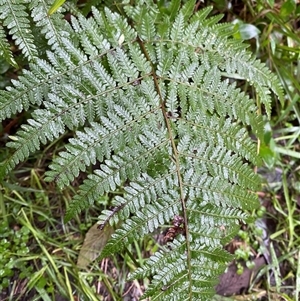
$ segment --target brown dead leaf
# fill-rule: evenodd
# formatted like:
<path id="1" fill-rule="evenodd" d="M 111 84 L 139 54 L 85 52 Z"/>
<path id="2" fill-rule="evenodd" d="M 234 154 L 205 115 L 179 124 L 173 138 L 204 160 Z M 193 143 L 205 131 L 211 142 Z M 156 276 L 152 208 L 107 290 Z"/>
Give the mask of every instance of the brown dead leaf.
<path id="1" fill-rule="evenodd" d="M 104 247 L 111 236 L 114 232 L 116 228 L 107 223 L 102 230 L 98 230 L 99 224 L 94 224 L 89 230 L 86 234 L 83 245 L 81 247 L 77 262 L 77 266 L 82 269 L 84 269 L 99 256 Z"/>

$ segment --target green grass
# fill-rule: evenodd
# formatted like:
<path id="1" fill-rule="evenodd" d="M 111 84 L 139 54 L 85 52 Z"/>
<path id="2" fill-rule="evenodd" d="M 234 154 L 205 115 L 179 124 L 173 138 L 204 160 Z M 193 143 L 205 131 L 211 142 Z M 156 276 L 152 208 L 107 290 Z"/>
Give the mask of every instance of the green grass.
<path id="1" fill-rule="evenodd" d="M 95 261 L 85 270 L 79 270 L 76 265 L 78 255 L 86 232 L 96 222 L 102 208 L 96 204 L 91 210 L 82 213 L 66 225 L 63 221 L 65 211 L 79 183 L 74 183 L 74 187 L 59 192 L 52 183 L 44 183 L 43 175 L 48 163 L 48 154 L 57 152 L 63 145 L 63 138 L 31 157 L 26 164 L 20 165 L 0 187 L 0 300 L 58 300 L 61 295 L 67 300 L 128 300 L 130 294 L 138 296 L 148 285 L 148 280 L 128 282 L 126 278 L 133 269 L 157 249 L 156 237 L 135 243 L 123 257 L 115 257 L 109 260 Z M 257 276 L 252 279 L 249 292 L 245 295 L 228 298 L 216 296 L 214 300 L 299 300 L 300 286 L 300 162 L 300 38 L 299 32 L 300 6 L 294 5 L 295 1 L 281 1 L 275 4 L 270 1 L 245 1 L 228 8 L 226 1 L 206 1 L 215 6 L 215 13 L 223 12 L 228 22 L 239 19 L 244 26 L 244 38 L 252 36 L 253 25 L 260 32 L 257 37 L 248 40 L 253 53 L 266 62 L 279 77 L 285 90 L 285 103 L 279 103 L 274 98 L 272 115 L 265 134 L 265 141 L 261 141 L 261 148 L 266 167 L 263 174 L 267 182 L 261 195 L 262 205 L 268 208 L 264 216 L 270 225 L 268 229 L 270 264 L 260 270 Z M 260 236 L 256 234 L 257 228 L 254 223 L 243 230 L 248 234 L 241 238 L 245 243 L 259 251 L 257 246 Z M 0 83 L 2 88 L 8 84 L 9 75 L 14 70 L 7 68 L 1 71 Z M 3 147 L 6 137 L 1 135 L 0 161 L 4 160 L 9 150 Z M 277 173 L 277 179 L 271 179 L 272 174 Z M 17 130 L 18 118 L 12 131 Z M 242 87 L 251 93 L 250 87 Z M 0 130 L 5 130 L 5 123 Z M 108 204 L 111 196 L 107 195 Z"/>
<path id="2" fill-rule="evenodd" d="M 6 236 L 9 243 L 0 245 L 6 250 L 6 258 L 1 258 L 2 262 L 9 270 L 7 277 L 0 275 L 0 280 L 3 284 L 2 292 L 7 291 L 6 295 L 2 294 L 0 300 L 15 300 L 16 295 L 19 295 L 19 300 L 57 300 L 58 296 L 62 296 L 69 300 L 101 300 L 101 294 L 109 294 L 113 300 L 122 300 L 121 296 L 129 289 L 126 280 L 128 272 L 134 267 L 129 255 L 124 258 L 114 258 L 108 262 L 94 262 L 92 266 L 85 271 L 79 270 L 76 265 L 77 258 L 83 239 L 83 235 L 92 224 L 96 222 L 95 212 L 89 212 L 95 216 L 93 217 L 87 213 L 79 218 L 66 225 L 62 222 L 65 208 L 65 203 L 69 201 L 71 191 L 64 191 L 63 195 L 50 189 L 54 187 L 45 187 L 41 176 L 33 169 L 25 173 L 20 182 L 23 186 L 30 186 L 30 188 L 21 187 L 12 184 L 2 188 L 0 196 L 0 207 L 4 222 L 1 231 L 2 241 L 9 228 L 13 227 Z M 136 253 L 138 259 L 142 260 L 141 244 L 136 243 L 132 252 Z M 137 288 L 137 282 L 131 285 Z M 13 264 L 9 259 L 13 258 Z"/>

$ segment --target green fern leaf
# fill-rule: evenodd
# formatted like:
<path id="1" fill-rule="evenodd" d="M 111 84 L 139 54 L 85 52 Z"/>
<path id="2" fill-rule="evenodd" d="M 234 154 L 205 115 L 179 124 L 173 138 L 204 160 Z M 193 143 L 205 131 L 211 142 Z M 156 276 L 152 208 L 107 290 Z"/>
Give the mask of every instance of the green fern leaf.
<path id="1" fill-rule="evenodd" d="M 137 1 L 136 7 L 125 6 L 126 18 L 105 8 L 103 12 L 93 9 L 93 18 L 71 18 L 73 41 L 67 38 L 70 29 L 62 28 L 61 34 L 55 22 L 45 23 L 37 16 L 36 24 L 46 30 L 52 51 L 48 51 L 46 60 L 37 59 L 12 87 L 0 92 L 0 118 L 4 119 L 34 104 L 42 107 L 33 111 L 32 116 L 8 145 L 13 150 L 0 172 L 8 172 L 43 145 L 58 138 L 68 130 L 75 133 L 66 146 L 53 160 L 45 179 L 49 181 L 55 180 L 61 188 L 68 185 L 91 165 L 97 165 L 80 187 L 65 217 L 66 221 L 95 202 L 103 202 L 103 196 L 112 191 L 119 193 L 112 201 L 112 209 L 103 211 L 99 219 L 103 229 L 108 223 L 120 226 L 102 251 L 102 258 L 121 251 L 136 239 L 154 231 L 164 225 L 180 221 L 176 235 L 166 234 L 165 245 L 141 267 L 132 276 L 152 277 L 152 282 L 145 294 L 153 300 L 210 300 L 217 275 L 223 271 L 231 257 L 222 248 L 237 232 L 240 222 L 248 222 L 250 212 L 259 205 L 255 191 L 260 188 L 260 179 L 253 171 L 251 165 L 260 163 L 255 144 L 246 129 L 250 129 L 259 139 L 263 137 L 263 117 L 258 115 L 254 101 L 232 83 L 231 78 L 248 80 L 253 86 L 260 100 L 270 113 L 271 92 L 283 97 L 278 79 L 269 72 L 263 64 L 253 59 L 242 43 L 231 38 L 233 27 L 229 24 L 218 24 L 219 16 L 208 18 L 211 7 L 192 15 L 193 2 L 189 0 L 181 10 L 175 0 L 168 10 L 149 1 Z M 54 31 L 47 28 L 52 24 Z"/>
<path id="2" fill-rule="evenodd" d="M 18 66 L 13 56 L 11 49 L 10 50 L 10 45 L 7 40 L 5 32 L 2 26 L 0 26 L 0 56 L 4 58 L 9 64 L 15 67 L 19 67 Z"/>
<path id="3" fill-rule="evenodd" d="M 34 39 L 31 30 L 30 26 L 30 22 L 28 14 L 26 10 L 26 1 L 16 1 L 14 0 L 10 1 L 4 0 L 0 0 L 0 18 L 3 22 L 3 26 L 7 27 L 9 29 L 9 33 L 24 55 L 31 61 L 35 60 L 38 55 L 37 49 L 34 43 Z"/>
<path id="4" fill-rule="evenodd" d="M 37 27 L 41 29 L 41 34 L 43 34 L 48 41 L 48 46 L 49 44 L 54 51 L 57 46 L 62 43 L 61 42 L 62 37 L 70 39 L 71 33 L 71 29 L 68 23 L 63 20 L 64 16 L 60 13 L 56 12 L 56 13 L 49 14 L 49 9 L 53 2 L 52 0 L 34 0 L 29 2 L 29 8 L 31 12 L 31 16 Z"/>

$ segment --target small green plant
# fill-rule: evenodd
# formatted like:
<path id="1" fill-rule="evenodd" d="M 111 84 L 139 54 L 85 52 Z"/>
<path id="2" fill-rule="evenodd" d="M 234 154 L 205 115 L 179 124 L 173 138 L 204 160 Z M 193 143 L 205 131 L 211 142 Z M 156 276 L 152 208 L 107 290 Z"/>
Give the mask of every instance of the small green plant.
<path id="1" fill-rule="evenodd" d="M 267 234 L 266 234 L 262 228 L 262 226 L 266 227 L 263 221 L 259 222 L 258 218 L 262 218 L 266 212 L 265 206 L 261 206 L 253 213 L 255 222 L 251 222 L 247 225 L 246 229 L 240 229 L 237 234 L 237 242 L 234 243 L 236 249 L 234 253 L 237 261 L 237 274 L 241 275 L 244 271 L 244 263 L 248 269 L 253 269 L 255 266 L 254 259 L 261 255 L 266 253 L 266 246 L 263 240 Z"/>
<path id="2" fill-rule="evenodd" d="M 11 229 L 8 225 L 4 224 L 0 226 L 0 292 L 9 285 L 12 278 L 14 274 L 18 275 L 19 279 L 30 278 L 33 267 L 28 263 L 18 260 L 20 258 L 27 255 L 29 252 L 28 242 L 29 238 L 29 229 L 23 226 L 22 228 Z"/>

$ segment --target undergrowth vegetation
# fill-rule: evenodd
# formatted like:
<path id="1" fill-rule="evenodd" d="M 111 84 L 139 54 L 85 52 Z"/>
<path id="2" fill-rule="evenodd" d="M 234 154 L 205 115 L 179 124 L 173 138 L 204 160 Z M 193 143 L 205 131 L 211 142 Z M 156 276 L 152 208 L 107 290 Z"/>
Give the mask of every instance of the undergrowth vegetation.
<path id="1" fill-rule="evenodd" d="M 300 7 L 293 1 L 275 3 L 271 1 L 244 2 L 208 1 L 203 8 L 203 2 L 178 2 L 136 5 L 135 9 L 126 2 L 68 1 L 55 12 L 48 13 L 53 1 L 11 2 L 16 5 L 27 7 L 13 16 L 7 11 L 7 0 L 1 0 L 1 89 L 15 84 L 1 95 L 1 146 L 2 178 L 0 194 L 0 213 L 2 217 L 0 233 L 0 300 L 139 300 L 146 290 L 149 300 L 251 300 L 299 300 L 300 284 L 299 218 L 300 198 L 299 147 L 300 121 L 299 94 L 300 89 L 299 32 Z M 219 275 L 232 258 L 229 253 L 235 254 L 236 261 L 231 263 L 235 276 L 252 274 L 244 285 L 231 292 L 226 291 L 226 273 L 221 278 L 214 297 L 210 297 Z M 253 54 L 269 67 L 251 60 L 239 40 L 246 40 Z M 223 96 L 229 107 L 221 106 L 206 95 L 213 91 Z M 14 17 L 19 18 L 26 34 L 11 29 Z M 148 185 L 154 187 L 152 192 L 140 193 Z M 204 193 L 197 188 L 200 183 L 209 192 Z M 244 203 L 235 195 L 245 193 Z M 203 92 L 191 91 L 192 83 Z M 223 191 L 222 199 L 217 195 L 218 187 Z M 205 132 L 195 129 L 200 123 Z M 260 203 L 250 191 L 257 192 Z M 251 142 L 258 138 L 257 149 Z M 269 70 L 277 74 L 279 82 Z M 233 293 L 236 297 L 222 297 Z M 275 94 L 267 93 L 270 87 Z M 250 186 L 249 179 L 257 184 Z M 244 162 L 253 164 L 246 168 Z M 102 13 L 104 6 L 110 9 Z M 199 121 L 197 116 L 207 117 Z M 140 280 L 131 277 L 138 274 Z M 113 241 L 106 243 L 112 235 Z"/>

